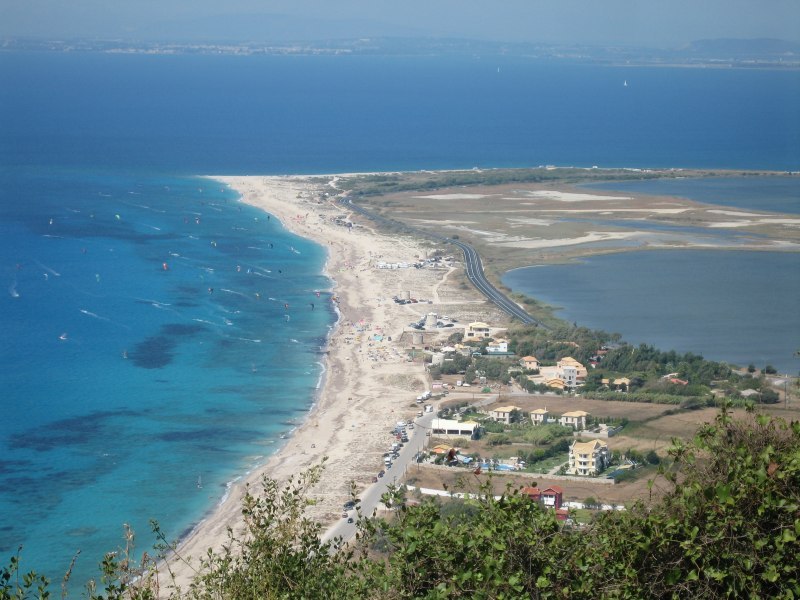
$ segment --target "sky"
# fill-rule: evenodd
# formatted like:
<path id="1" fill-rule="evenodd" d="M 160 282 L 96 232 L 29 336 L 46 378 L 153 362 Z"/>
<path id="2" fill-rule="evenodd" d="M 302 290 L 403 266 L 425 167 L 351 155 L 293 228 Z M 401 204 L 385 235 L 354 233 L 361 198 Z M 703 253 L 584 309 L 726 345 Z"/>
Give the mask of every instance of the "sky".
<path id="1" fill-rule="evenodd" d="M 173 41 L 250 41 L 313 40 L 385 36 L 414 37 L 448 37 L 511 42 L 630 45 L 675 48 L 697 39 L 724 38 L 778 38 L 800 43 L 800 0 L 292 0 L 0 0 L 0 37 L 33 37 L 63 39 L 79 37 Z"/>

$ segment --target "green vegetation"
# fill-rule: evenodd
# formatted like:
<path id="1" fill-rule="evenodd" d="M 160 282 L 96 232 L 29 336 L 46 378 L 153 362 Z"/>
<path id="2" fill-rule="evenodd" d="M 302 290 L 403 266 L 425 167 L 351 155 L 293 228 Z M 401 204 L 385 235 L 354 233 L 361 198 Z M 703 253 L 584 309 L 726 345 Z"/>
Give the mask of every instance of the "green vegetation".
<path id="1" fill-rule="evenodd" d="M 520 168 L 518 169 L 493 169 L 483 170 L 394 173 L 380 173 L 354 176 L 340 179 L 337 184 L 340 189 L 349 191 L 359 196 L 379 196 L 396 193 L 414 191 L 419 192 L 459 186 L 480 185 L 484 186 L 508 184 L 535 183 L 561 183 L 570 184 L 600 181 L 640 180 L 644 179 L 671 178 L 679 175 L 673 171 L 634 171 L 627 169 L 537 168 Z"/>
<path id="2" fill-rule="evenodd" d="M 445 507 L 432 498 L 410 506 L 399 489 L 383 498 L 393 510 L 390 518 L 360 518 L 357 541 L 346 548 L 319 542 L 320 527 L 305 516 L 308 490 L 317 480 L 319 466 L 283 488 L 267 478 L 261 496 L 248 495 L 242 510 L 247 524 L 244 534 L 229 533 L 230 540 L 223 549 L 206 553 L 189 590 L 172 590 L 171 599 L 240 598 L 454 599 L 459 598 L 556 599 L 723 598 L 798 598 L 800 587 L 800 425 L 758 415 L 735 421 L 723 410 L 714 423 L 701 427 L 691 443 L 676 442 L 669 452 L 669 467 L 660 466 L 655 477 L 670 488 L 662 498 L 624 510 L 599 513 L 581 529 L 559 523 L 554 514 L 511 488 L 497 500 L 489 491 L 491 483 L 474 476 L 475 498 Z M 169 590 L 157 587 L 150 561 L 139 568 L 124 560 L 106 560 L 117 579 L 106 579 L 103 594 L 91 593 L 90 598 L 153 598 Z M 0 599 L 48 598 L 48 581 L 35 573 L 21 575 L 17 556 L 0 574 Z"/>

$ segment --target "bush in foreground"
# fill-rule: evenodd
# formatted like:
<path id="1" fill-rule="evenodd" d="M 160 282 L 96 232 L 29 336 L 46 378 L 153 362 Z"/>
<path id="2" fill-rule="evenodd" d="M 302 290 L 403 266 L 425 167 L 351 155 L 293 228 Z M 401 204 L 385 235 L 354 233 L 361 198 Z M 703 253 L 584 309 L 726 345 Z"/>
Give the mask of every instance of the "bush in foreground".
<path id="1" fill-rule="evenodd" d="M 394 510 L 391 519 L 360 519 L 358 540 L 346 548 L 320 542 L 321 527 L 306 517 L 307 493 L 318 477 L 318 466 L 284 488 L 267 478 L 261 495 L 248 495 L 244 504 L 245 534 L 230 533 L 225 547 L 204 557 L 190 590 L 172 589 L 171 598 L 363 598 L 367 599 L 528 598 L 798 598 L 800 592 L 800 424 L 759 416 L 736 420 L 723 410 L 714 423 L 701 427 L 692 443 L 675 442 L 657 475 L 671 487 L 663 497 L 625 512 L 606 512 L 585 528 L 563 526 L 547 511 L 512 489 L 498 499 L 489 494 L 489 485 L 475 476 L 476 499 L 464 501 L 471 508 L 446 515 L 432 499 L 415 506 L 406 506 L 399 491 L 384 498 Z M 106 579 L 105 598 L 150 598 L 156 595 L 151 563 L 137 570 L 116 562 L 117 580 Z M 47 581 L 33 573 L 21 579 L 14 558 L 0 576 L 0 599 L 46 597 Z"/>

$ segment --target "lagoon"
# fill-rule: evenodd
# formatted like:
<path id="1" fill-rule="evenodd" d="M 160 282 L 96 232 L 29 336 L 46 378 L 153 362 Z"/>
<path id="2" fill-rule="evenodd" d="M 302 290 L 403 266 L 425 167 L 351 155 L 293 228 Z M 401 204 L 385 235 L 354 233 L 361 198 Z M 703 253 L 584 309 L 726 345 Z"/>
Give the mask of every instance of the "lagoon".
<path id="1" fill-rule="evenodd" d="M 793 354 L 798 348 L 800 325 L 800 277 L 800 253 L 690 250 L 652 250 L 596 256 L 568 264 L 531 267 L 512 270 L 503 277 L 503 285 L 557 307 L 557 316 L 581 325 L 620 333 L 626 341 L 636 344 L 647 343 L 662 349 L 701 354 L 709 359 L 745 366 L 751 363 L 761 368 L 770 363 L 783 373 L 796 374 L 800 364 Z"/>

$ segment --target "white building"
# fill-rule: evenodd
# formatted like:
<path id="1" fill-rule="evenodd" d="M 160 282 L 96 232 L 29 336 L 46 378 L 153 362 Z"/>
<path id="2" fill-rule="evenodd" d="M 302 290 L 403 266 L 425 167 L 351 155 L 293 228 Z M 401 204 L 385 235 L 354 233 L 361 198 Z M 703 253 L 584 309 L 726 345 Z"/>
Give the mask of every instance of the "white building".
<path id="1" fill-rule="evenodd" d="M 582 430 L 586 428 L 586 417 L 590 415 L 587 412 L 578 410 L 565 413 L 560 417 L 559 421 L 561 425 L 571 427 L 578 431 Z"/>
<path id="2" fill-rule="evenodd" d="M 549 411 L 545 408 L 540 408 L 534 410 L 530 412 L 530 416 L 531 420 L 534 425 L 544 424 L 548 421 Z"/>
<path id="3" fill-rule="evenodd" d="M 467 324 L 465 332 L 464 339 L 468 340 L 481 339 L 490 337 L 490 327 L 486 323 L 480 322 L 474 322 Z"/>
<path id="4" fill-rule="evenodd" d="M 431 428 L 433 435 L 444 436 L 453 436 L 473 438 L 476 434 L 479 424 L 471 421 L 462 422 L 445 419 L 434 419 L 431 424 Z"/>
<path id="5" fill-rule="evenodd" d="M 496 421 L 506 424 L 511 424 L 511 413 L 514 411 L 522 411 L 519 407 L 511 405 L 507 406 L 503 406 L 495 408 L 489 411 L 489 416 Z"/>
<path id="6" fill-rule="evenodd" d="M 504 339 L 498 339 L 497 341 L 491 342 L 487 344 L 486 349 L 487 354 L 508 354 L 508 341 Z"/>

